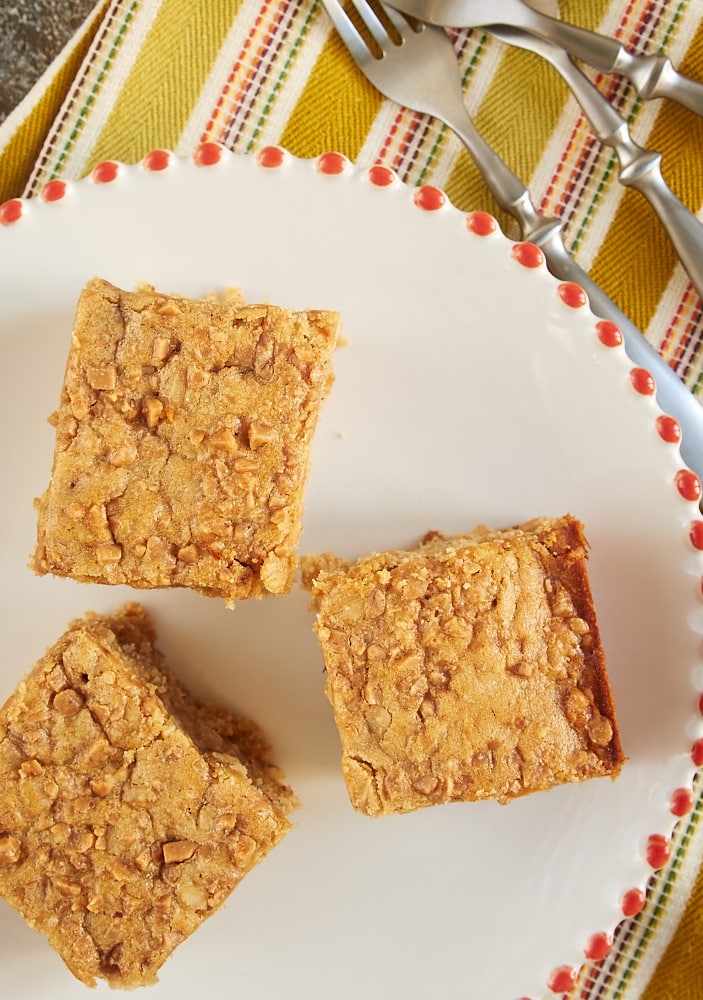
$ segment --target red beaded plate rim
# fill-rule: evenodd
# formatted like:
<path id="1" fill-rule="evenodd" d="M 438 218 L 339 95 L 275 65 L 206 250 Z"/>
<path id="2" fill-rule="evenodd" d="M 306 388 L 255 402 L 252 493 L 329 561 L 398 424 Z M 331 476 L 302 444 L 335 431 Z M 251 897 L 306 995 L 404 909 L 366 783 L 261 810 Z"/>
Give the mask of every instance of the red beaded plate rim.
<path id="1" fill-rule="evenodd" d="M 372 188 L 408 187 L 415 208 L 429 214 L 450 209 L 463 218 L 465 231 L 477 238 L 489 238 L 501 232 L 498 222 L 490 213 L 479 211 L 464 214 L 453 206 L 442 189 L 427 184 L 410 189 L 390 167 L 377 163 L 363 172 L 343 154 L 330 150 L 308 160 L 322 177 L 335 178 L 362 175 Z M 643 847 L 643 854 L 652 873 L 662 869 L 670 860 L 674 828 L 692 811 L 696 797 L 693 787 L 679 787 L 671 793 L 669 809 L 675 820 L 670 834 L 652 833 Z M 87 180 L 98 185 L 112 185 L 134 166 L 114 159 L 99 162 L 87 177 L 77 181 L 49 180 L 40 191 L 39 200 L 48 207 L 70 198 L 74 186 Z M 692 505 L 688 542 L 693 549 L 703 552 L 703 523 L 697 507 L 703 495 L 703 487 L 698 476 L 682 464 L 671 484 L 682 500 Z M 531 242 L 509 242 L 511 259 L 525 270 L 539 271 L 547 268 L 541 249 Z M 199 168 L 214 168 L 231 157 L 239 156 L 218 143 L 206 142 L 199 145 L 188 159 Z M 568 994 L 579 981 L 579 966 L 557 965 L 548 974 L 545 985 L 552 994 Z M 152 174 L 161 174 L 187 160 L 166 149 L 149 151 L 136 166 Z M 34 199 L 19 197 L 0 203 L 0 227 L 13 227 L 34 210 Z M 613 933 L 598 930 L 583 945 L 584 962 L 599 963 L 609 954 L 613 945 Z M 263 146 L 253 155 L 260 169 L 276 170 L 297 159 L 282 146 Z M 620 900 L 621 921 L 637 918 L 647 903 L 646 885 L 625 889 Z M 593 335 L 607 351 L 624 350 L 622 333 L 613 322 L 594 318 Z M 567 309 L 580 310 L 588 307 L 588 298 L 584 290 L 575 282 L 560 282 L 555 285 L 555 293 Z M 681 436 L 680 426 L 672 416 L 659 411 L 653 420 L 656 433 L 664 443 L 677 447 Z M 630 386 L 635 394 L 651 398 L 656 393 L 656 381 L 647 369 L 633 365 L 630 371 Z M 691 760 L 696 769 L 703 770 L 703 737 L 691 745 Z M 701 692 L 698 703 L 698 714 L 703 717 L 703 696 Z M 698 588 L 703 600 L 703 578 Z"/>

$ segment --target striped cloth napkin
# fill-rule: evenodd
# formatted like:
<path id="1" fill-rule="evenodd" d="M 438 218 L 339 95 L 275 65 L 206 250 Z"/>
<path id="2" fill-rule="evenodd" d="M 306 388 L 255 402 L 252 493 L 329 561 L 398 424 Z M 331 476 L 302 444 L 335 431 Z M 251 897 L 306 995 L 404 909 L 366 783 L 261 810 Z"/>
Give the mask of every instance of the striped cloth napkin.
<path id="1" fill-rule="evenodd" d="M 407 183 L 439 185 L 461 210 L 484 209 L 496 215 L 510 236 L 511 220 L 501 217 L 475 167 L 452 134 L 436 122 L 383 99 L 356 69 L 317 0 L 100 0 L 81 29 L 28 96 L 0 128 L 0 200 L 36 195 L 48 180 L 79 178 L 104 158 L 136 163 L 151 149 L 166 148 L 187 156 L 202 141 L 215 141 L 243 154 L 274 143 L 303 158 L 336 149 L 364 168 L 378 162 L 391 166 Z M 567 247 L 641 329 L 694 393 L 703 396 L 703 303 L 692 288 L 656 218 L 640 195 L 617 185 L 617 160 L 595 140 L 580 110 L 554 71 L 535 57 L 504 46 L 477 29 L 452 34 L 463 71 L 467 104 L 484 136 L 528 184 L 541 211 L 564 219 Z M 677 823 L 669 863 L 654 873 L 644 909 L 622 922 L 608 956 L 585 964 L 569 1000 L 701 1000 L 703 996 L 703 823 L 703 782 L 697 782 L 693 807 Z M 683 72 L 703 80 L 703 3 L 699 0 L 561 0 L 562 18 L 619 38 L 634 52 L 664 50 Z M 629 121 L 636 142 L 662 152 L 664 175 L 683 202 L 698 213 L 703 205 L 703 120 L 672 102 L 641 102 L 624 79 L 590 74 L 598 87 Z"/>

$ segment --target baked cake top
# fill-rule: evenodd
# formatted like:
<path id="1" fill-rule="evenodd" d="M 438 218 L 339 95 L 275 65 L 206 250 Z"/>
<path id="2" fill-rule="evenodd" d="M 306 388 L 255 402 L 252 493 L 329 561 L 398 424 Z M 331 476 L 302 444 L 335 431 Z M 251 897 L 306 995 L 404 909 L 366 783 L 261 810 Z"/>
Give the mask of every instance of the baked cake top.
<path id="1" fill-rule="evenodd" d="M 432 533 L 417 549 L 374 554 L 350 563 L 331 556 L 305 558 L 303 568 L 317 614 L 316 627 L 327 669 L 326 689 L 341 737 L 343 771 L 353 806 L 370 815 L 406 811 L 435 803 L 494 797 L 502 801 L 563 782 L 617 773 L 623 759 L 616 728 L 615 715 L 585 565 L 587 545 L 581 524 L 571 516 L 559 519 L 542 518 L 503 533 L 483 530 L 451 538 Z"/>
<path id="2" fill-rule="evenodd" d="M 170 952 L 222 904 L 241 879 L 291 829 L 287 815 L 296 803 L 256 727 L 225 712 L 196 705 L 165 667 L 154 645 L 151 624 L 137 604 L 114 616 L 93 616 L 74 622 L 19 686 L 0 713 L 0 893 L 37 929 L 45 934 L 74 974 L 91 987 L 99 977 L 123 989 L 151 983 Z"/>
<path id="3" fill-rule="evenodd" d="M 99 278 L 88 283 L 79 300 L 58 412 L 54 416 L 56 441 L 51 483 L 38 504 L 38 539 L 33 564 L 37 573 L 54 573 L 89 582 L 122 583 L 137 587 L 187 586 L 229 600 L 286 592 L 292 584 L 297 563 L 295 551 L 301 530 L 303 492 L 309 469 L 310 450 L 320 406 L 332 383 L 331 359 L 339 325 L 338 313 L 323 311 L 294 312 L 275 306 L 188 299 L 158 293 L 149 288 L 127 293 Z"/>

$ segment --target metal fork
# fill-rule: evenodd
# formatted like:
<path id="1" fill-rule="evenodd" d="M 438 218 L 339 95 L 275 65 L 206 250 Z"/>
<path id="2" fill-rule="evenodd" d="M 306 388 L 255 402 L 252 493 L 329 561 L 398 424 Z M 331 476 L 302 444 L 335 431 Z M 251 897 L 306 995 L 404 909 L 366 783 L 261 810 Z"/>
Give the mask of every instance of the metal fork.
<path id="1" fill-rule="evenodd" d="M 413 110 L 433 116 L 455 132 L 474 160 L 487 186 L 500 207 L 519 222 L 522 239 L 539 245 L 550 270 L 558 279 L 577 282 L 587 292 L 592 310 L 598 315 L 616 323 L 623 335 L 627 352 L 634 364 L 648 368 L 655 378 L 659 405 L 677 419 L 682 428 L 681 452 L 688 465 L 699 475 L 703 475 L 703 412 L 700 405 L 658 353 L 620 309 L 569 255 L 563 242 L 562 223 L 539 214 L 527 188 L 478 132 L 464 104 L 461 74 L 453 45 L 444 30 L 426 25 L 411 26 L 401 14 L 377 2 L 376 7 L 386 17 L 396 36 L 392 35 L 367 0 L 353 0 L 353 6 L 378 50 L 375 54 L 339 0 L 321 0 L 341 38 L 362 72 L 387 97 Z"/>
<path id="2" fill-rule="evenodd" d="M 703 84 L 680 74 L 663 54 L 636 55 L 631 53 L 617 40 L 559 20 L 535 10 L 522 0 L 396 0 L 392 5 L 420 20 L 440 26 L 481 27 L 495 34 L 497 28 L 521 28 L 536 36 L 542 36 L 573 56 L 604 73 L 621 74 L 630 80 L 638 94 L 645 99 L 667 97 L 680 103 L 699 115 L 703 115 Z"/>
<path id="3" fill-rule="evenodd" d="M 635 188 L 649 203 L 669 237 L 698 294 L 703 298 L 703 225 L 676 196 L 665 182 L 661 169 L 661 154 L 640 146 L 632 139 L 627 122 L 579 69 L 566 52 L 547 39 L 527 33 L 521 29 L 501 27 L 490 31 L 497 37 L 506 42 L 537 54 L 549 62 L 564 79 L 584 112 L 600 142 L 612 148 L 620 164 L 619 180 L 622 185 Z"/>

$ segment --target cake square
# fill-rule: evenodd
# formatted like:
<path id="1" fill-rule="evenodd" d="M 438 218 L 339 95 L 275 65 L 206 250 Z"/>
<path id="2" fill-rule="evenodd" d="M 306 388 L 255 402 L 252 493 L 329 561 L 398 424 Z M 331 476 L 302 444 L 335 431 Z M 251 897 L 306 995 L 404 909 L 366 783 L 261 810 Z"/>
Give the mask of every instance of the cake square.
<path id="1" fill-rule="evenodd" d="M 271 759 L 258 727 L 225 711 L 197 704 L 170 673 L 154 644 L 154 631 L 143 609 L 132 603 L 113 616 L 91 615 L 75 622 L 35 666 L 0 711 L 0 894 L 49 940 L 74 975 L 89 987 L 101 978 L 114 987 L 131 988 L 156 982 L 158 970 L 176 946 L 222 905 L 237 884 L 291 829 L 287 814 L 298 803 Z"/>
<path id="2" fill-rule="evenodd" d="M 58 411 L 54 416 L 56 440 L 50 485 L 38 502 L 38 527 L 33 569 L 90 583 L 127 584 L 137 588 L 184 586 L 232 601 L 288 591 L 294 579 L 311 445 L 320 407 L 332 384 L 331 360 L 340 320 L 338 314 L 330 311 L 291 311 L 277 306 L 190 299 L 161 294 L 148 287 L 128 293 L 97 277 L 86 286 L 79 299 Z"/>
<path id="3" fill-rule="evenodd" d="M 539 518 L 503 532 L 484 529 L 449 539 L 432 532 L 415 550 L 377 553 L 351 562 L 328 555 L 303 558 L 304 583 L 311 588 L 317 631 L 327 671 L 326 692 L 332 706 L 342 745 L 342 770 L 353 807 L 370 816 L 405 812 L 433 804 L 494 798 L 502 802 L 562 783 L 618 773 L 623 761 L 613 703 L 586 567 L 587 543 L 581 523 L 569 515 L 562 518 Z"/>

